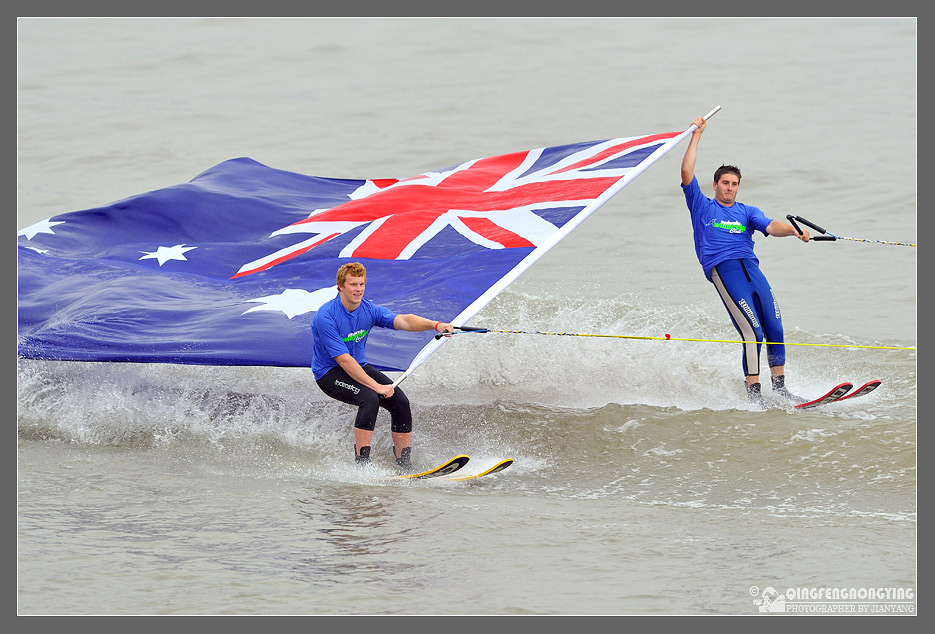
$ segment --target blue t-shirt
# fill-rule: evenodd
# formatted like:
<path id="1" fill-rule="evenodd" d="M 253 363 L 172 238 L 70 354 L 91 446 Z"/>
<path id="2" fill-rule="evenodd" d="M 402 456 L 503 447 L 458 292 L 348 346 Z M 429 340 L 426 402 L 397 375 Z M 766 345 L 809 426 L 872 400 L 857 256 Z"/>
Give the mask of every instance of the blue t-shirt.
<path id="1" fill-rule="evenodd" d="M 311 365 L 315 379 L 318 380 L 332 368 L 338 365 L 334 358 L 343 354 L 349 354 L 362 366 L 367 364 L 365 346 L 370 330 L 375 326 L 391 328 L 396 315 L 385 307 L 376 304 L 364 298 L 354 312 L 349 312 L 340 301 L 339 296 L 321 306 L 314 318 L 311 327 L 313 338 L 312 361 Z"/>
<path id="2" fill-rule="evenodd" d="M 719 263 L 732 259 L 750 259 L 759 264 L 754 252 L 753 231 L 758 230 L 767 236 L 766 229 L 771 221 L 759 208 L 736 202 L 729 208 L 721 204 L 715 199 L 708 198 L 702 193 L 696 177 L 693 176 L 691 183 L 682 187 L 691 215 L 696 254 L 706 277 L 710 280 L 711 269 Z"/>

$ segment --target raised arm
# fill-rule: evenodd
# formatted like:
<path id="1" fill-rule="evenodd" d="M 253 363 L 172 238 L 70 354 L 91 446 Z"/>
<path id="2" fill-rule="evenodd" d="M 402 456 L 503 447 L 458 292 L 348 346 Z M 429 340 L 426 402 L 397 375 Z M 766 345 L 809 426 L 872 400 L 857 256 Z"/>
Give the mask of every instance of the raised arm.
<path id="1" fill-rule="evenodd" d="M 691 135 L 688 146 L 682 160 L 681 169 L 681 180 L 683 185 L 687 185 L 691 183 L 694 173 L 698 144 L 706 125 L 705 117 L 698 117 L 691 123 L 697 127 Z"/>

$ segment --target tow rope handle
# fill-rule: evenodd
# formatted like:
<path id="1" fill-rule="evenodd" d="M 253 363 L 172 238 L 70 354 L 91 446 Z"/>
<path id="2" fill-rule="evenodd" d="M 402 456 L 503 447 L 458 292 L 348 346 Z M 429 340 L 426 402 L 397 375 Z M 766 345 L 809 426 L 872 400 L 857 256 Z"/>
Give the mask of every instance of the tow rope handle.
<path id="1" fill-rule="evenodd" d="M 460 331 L 467 332 L 480 332 L 482 333 L 489 332 L 489 329 L 485 328 L 476 327 L 460 326 L 454 326 L 455 329 Z M 434 339 L 438 340 L 444 337 L 449 337 L 457 333 L 440 333 L 435 335 Z"/>
<path id="2" fill-rule="evenodd" d="M 832 234 L 827 234 L 826 230 L 815 224 L 799 216 L 794 216 L 789 213 L 786 217 L 790 222 L 797 232 L 801 235 L 802 232 L 796 221 L 797 220 L 822 234 L 826 234 L 828 235 L 813 236 L 810 240 L 819 241 L 834 241 L 838 238 Z"/>

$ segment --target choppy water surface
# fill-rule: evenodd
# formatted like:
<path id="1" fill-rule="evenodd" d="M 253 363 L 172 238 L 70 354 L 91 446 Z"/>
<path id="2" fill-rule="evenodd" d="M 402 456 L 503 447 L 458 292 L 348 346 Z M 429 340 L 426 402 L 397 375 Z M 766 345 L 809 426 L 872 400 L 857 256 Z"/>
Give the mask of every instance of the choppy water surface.
<path id="1" fill-rule="evenodd" d="M 18 607 L 20 614 L 756 614 L 752 587 L 916 587 L 917 360 L 915 351 L 790 345 L 787 382 L 801 396 L 817 396 L 838 382 L 882 379 L 883 386 L 867 397 L 811 411 L 754 410 L 743 396 L 739 349 L 731 344 L 487 333 L 455 336 L 401 385 L 415 405 L 415 462 L 427 467 L 456 453 L 470 453 L 475 468 L 513 457 L 509 471 L 473 482 L 400 482 L 390 476 L 388 421 L 381 418 L 374 440 L 376 470 L 364 473 L 352 467 L 352 410 L 322 396 L 308 370 L 17 361 Z M 699 173 L 733 161 L 745 170 L 741 198 L 777 217 L 796 212 L 841 235 L 916 242 L 915 21 L 906 20 L 207 20 L 20 20 L 18 30 L 18 229 L 48 217 L 186 181 L 222 160 L 245 155 L 276 168 L 335 178 L 401 177 L 476 157 L 533 147 L 686 128 L 694 117 L 722 105 L 701 142 Z M 696 262 L 677 174 L 682 148 L 676 148 L 534 266 L 471 323 L 508 330 L 735 339 L 723 309 Z M 815 244 L 758 239 L 757 253 L 781 301 L 789 342 L 907 347 L 916 345 L 916 249 L 849 242 Z"/>

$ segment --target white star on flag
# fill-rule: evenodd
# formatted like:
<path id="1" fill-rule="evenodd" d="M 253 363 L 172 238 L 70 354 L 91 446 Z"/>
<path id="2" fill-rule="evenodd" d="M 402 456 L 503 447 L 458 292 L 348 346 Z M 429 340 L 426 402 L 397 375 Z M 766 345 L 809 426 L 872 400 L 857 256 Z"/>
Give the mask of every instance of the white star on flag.
<path id="1" fill-rule="evenodd" d="M 279 294 L 264 297 L 248 301 L 264 303 L 264 305 L 251 308 L 242 314 L 258 311 L 281 311 L 290 319 L 298 315 L 316 311 L 326 302 L 337 296 L 338 292 L 336 285 L 311 292 L 300 289 L 288 289 Z"/>
<path id="2" fill-rule="evenodd" d="M 51 221 L 49 218 L 21 230 L 16 234 L 19 236 L 25 236 L 29 240 L 39 233 L 46 233 L 54 235 L 51 227 L 60 224 L 64 224 L 64 221 Z"/>
<path id="3" fill-rule="evenodd" d="M 183 254 L 198 247 L 187 247 L 183 244 L 179 244 L 171 247 L 161 246 L 154 252 L 148 252 L 142 251 L 145 255 L 138 259 L 148 259 L 157 259 L 160 267 L 167 261 L 172 260 L 176 260 L 187 261 L 187 259 Z"/>

